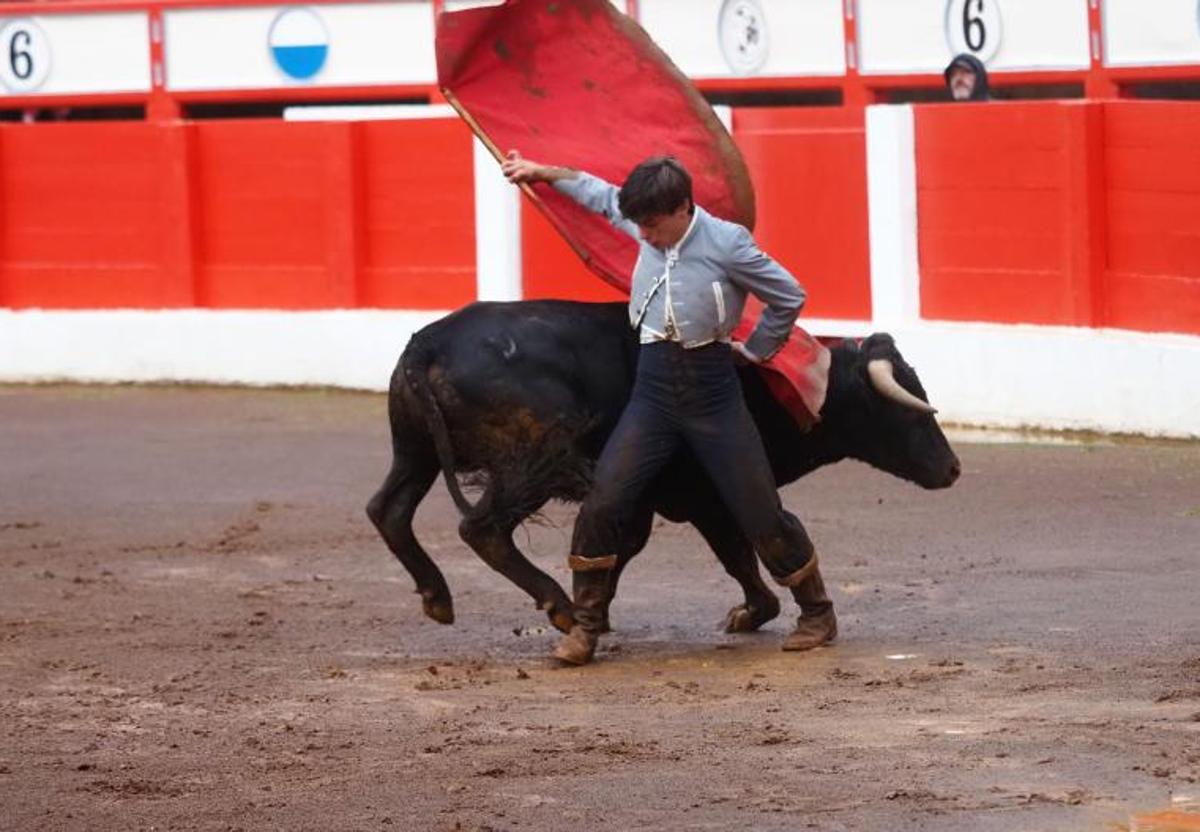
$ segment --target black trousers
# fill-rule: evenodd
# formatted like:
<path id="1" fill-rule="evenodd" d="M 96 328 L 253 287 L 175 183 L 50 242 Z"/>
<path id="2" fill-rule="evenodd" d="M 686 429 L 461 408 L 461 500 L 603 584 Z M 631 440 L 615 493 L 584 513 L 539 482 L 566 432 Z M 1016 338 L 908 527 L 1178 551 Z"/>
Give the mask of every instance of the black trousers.
<path id="1" fill-rule="evenodd" d="M 814 548 L 801 523 L 782 507 L 761 438 L 744 402 L 729 344 L 716 343 L 689 350 L 672 341 L 642 345 L 632 396 L 597 463 L 593 488 L 583 503 L 574 528 L 572 554 L 589 558 L 617 555 L 623 535 L 646 488 L 681 446 L 687 446 L 700 461 L 723 501 L 769 571 L 778 580 L 793 574 L 809 561 Z"/>

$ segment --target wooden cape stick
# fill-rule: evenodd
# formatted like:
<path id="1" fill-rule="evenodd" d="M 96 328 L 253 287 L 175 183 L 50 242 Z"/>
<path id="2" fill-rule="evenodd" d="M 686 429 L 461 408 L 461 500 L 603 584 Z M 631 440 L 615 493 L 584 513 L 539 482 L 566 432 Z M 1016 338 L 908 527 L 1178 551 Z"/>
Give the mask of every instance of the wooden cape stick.
<path id="1" fill-rule="evenodd" d="M 589 268 L 593 268 L 591 255 L 578 244 L 557 217 L 550 212 L 544 201 L 536 192 L 529 183 L 521 182 L 519 187 L 564 239 L 575 253 Z M 499 163 L 504 162 L 507 157 L 449 89 L 441 87 L 440 92 L 448 102 Z M 607 275 L 599 274 L 601 278 L 611 285 L 612 281 Z"/>

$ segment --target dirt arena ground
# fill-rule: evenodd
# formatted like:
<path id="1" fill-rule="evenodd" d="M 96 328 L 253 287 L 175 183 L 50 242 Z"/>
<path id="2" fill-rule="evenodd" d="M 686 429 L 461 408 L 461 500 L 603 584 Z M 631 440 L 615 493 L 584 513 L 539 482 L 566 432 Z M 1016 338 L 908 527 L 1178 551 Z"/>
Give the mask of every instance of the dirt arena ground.
<path id="1" fill-rule="evenodd" d="M 716 628 L 738 591 L 690 529 L 663 523 L 626 577 L 600 661 L 584 669 L 556 669 L 546 657 L 555 637 L 526 597 L 491 572 L 458 541 L 454 510 L 440 483 L 418 514 L 418 532 L 454 590 L 459 622 L 450 628 L 423 619 L 409 579 L 370 528 L 362 509 L 389 464 L 384 397 L 343 393 L 152 388 L 0 387 L 0 828 L 14 830 L 627 830 L 1111 830 L 1128 828 L 1134 813 L 1189 809 L 1200 790 L 1200 448 L 1183 444 L 1054 445 L 957 443 L 965 473 L 954 489 L 930 494 L 852 462 L 824 470 L 783 491 L 820 545 L 843 628 L 838 644 L 805 656 L 778 652 L 786 618 L 751 636 L 726 636 Z M 555 506 L 521 542 L 560 581 L 573 509 Z"/>

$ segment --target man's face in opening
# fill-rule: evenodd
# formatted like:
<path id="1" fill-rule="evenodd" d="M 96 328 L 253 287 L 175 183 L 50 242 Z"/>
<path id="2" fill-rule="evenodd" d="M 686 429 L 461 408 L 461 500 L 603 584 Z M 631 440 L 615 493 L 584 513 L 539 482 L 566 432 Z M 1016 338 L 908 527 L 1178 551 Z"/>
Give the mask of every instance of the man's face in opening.
<path id="1" fill-rule="evenodd" d="M 688 200 L 672 213 L 651 216 L 638 223 L 640 236 L 650 245 L 660 250 L 666 250 L 676 245 L 686 233 L 692 218 L 692 203 Z"/>
<path id="2" fill-rule="evenodd" d="M 948 83 L 952 98 L 956 101 L 963 101 L 970 100 L 977 82 L 976 75 L 971 69 L 955 66 L 950 73 Z"/>

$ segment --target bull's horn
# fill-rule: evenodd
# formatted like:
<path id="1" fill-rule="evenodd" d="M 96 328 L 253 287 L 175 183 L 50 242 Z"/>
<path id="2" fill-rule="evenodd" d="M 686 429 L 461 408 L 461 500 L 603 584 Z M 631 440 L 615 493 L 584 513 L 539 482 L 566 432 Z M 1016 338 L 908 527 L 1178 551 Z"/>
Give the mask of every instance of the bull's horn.
<path id="1" fill-rule="evenodd" d="M 868 373 L 874 387 L 880 395 L 901 405 L 926 414 L 935 414 L 938 410 L 922 400 L 902 387 L 894 378 L 894 368 L 892 362 L 886 359 L 875 359 L 868 362 Z"/>

